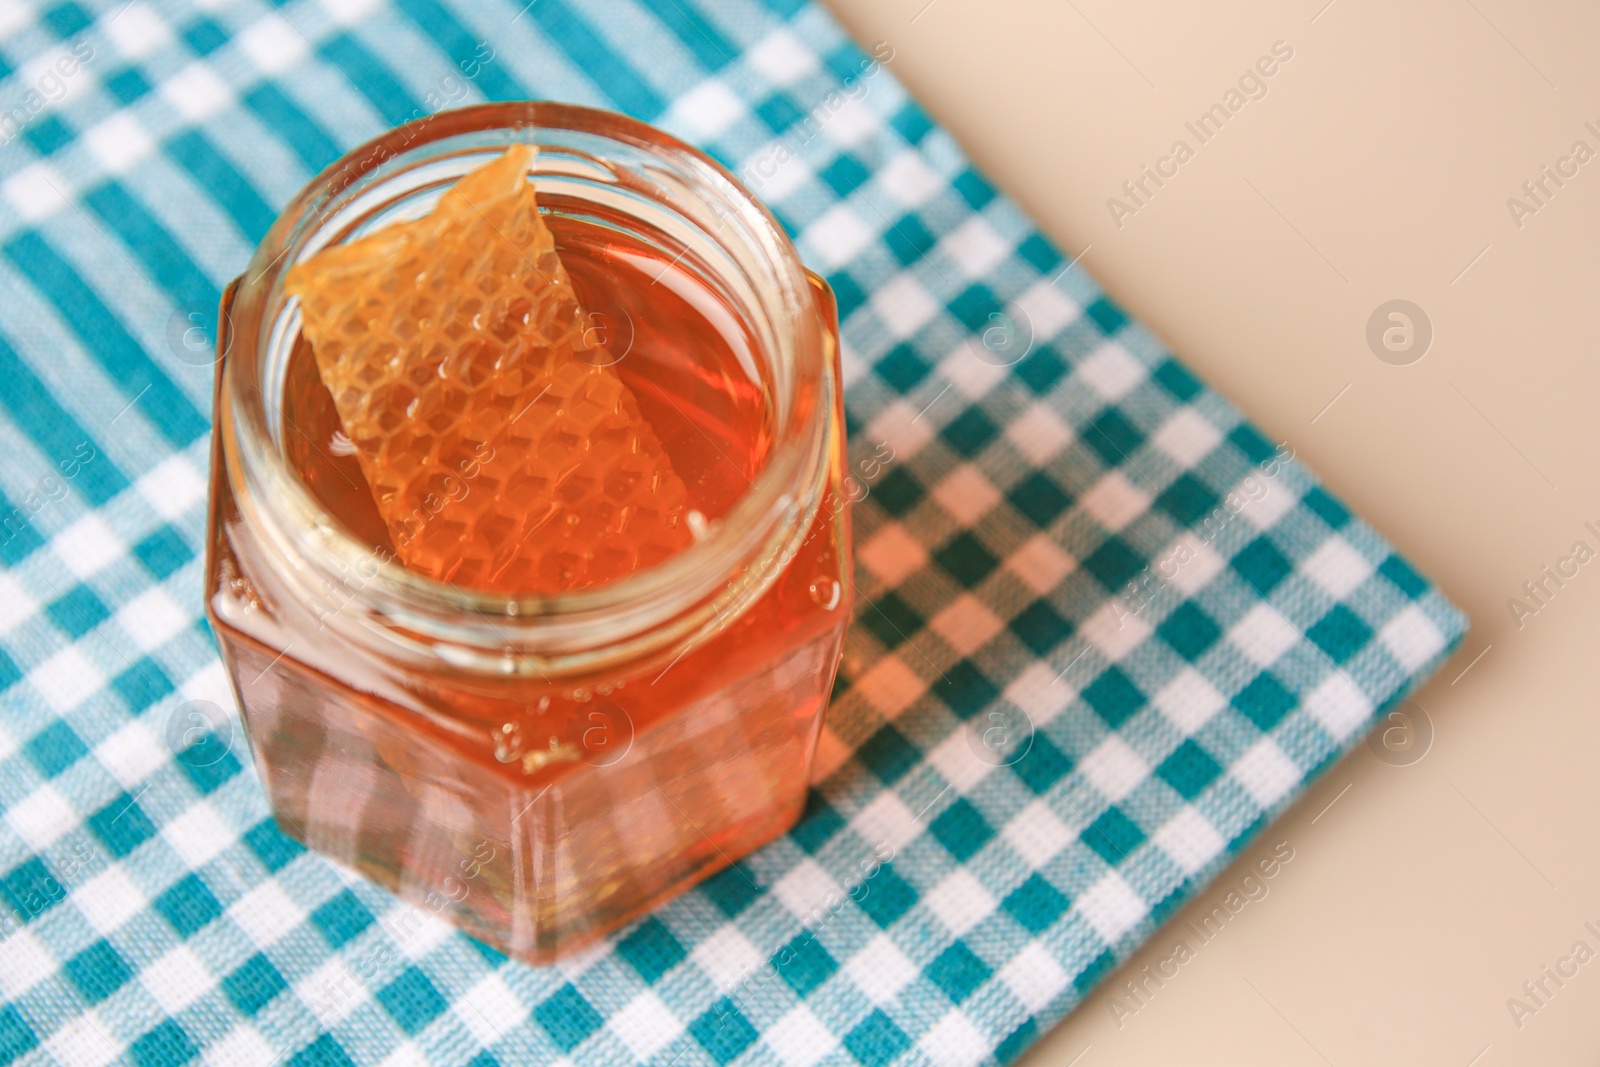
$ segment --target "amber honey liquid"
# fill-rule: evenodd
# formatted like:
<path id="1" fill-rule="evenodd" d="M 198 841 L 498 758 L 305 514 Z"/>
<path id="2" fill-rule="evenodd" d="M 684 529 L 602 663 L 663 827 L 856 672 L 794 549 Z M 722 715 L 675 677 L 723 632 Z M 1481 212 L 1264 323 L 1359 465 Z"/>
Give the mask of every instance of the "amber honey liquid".
<path id="1" fill-rule="evenodd" d="M 327 640 L 319 625 L 246 641 L 221 633 L 276 811 L 290 832 L 506 950 L 539 962 L 604 933 L 780 833 L 797 817 L 850 606 L 841 413 L 836 406 L 830 488 L 799 553 L 754 605 L 686 648 L 592 676 L 479 680 L 348 660 L 343 682 L 277 654 Z M 596 222 L 548 214 L 560 255 L 612 368 L 629 388 L 686 488 L 696 524 L 719 522 L 762 469 L 774 442 L 770 398 L 749 339 L 717 295 L 670 256 Z M 290 360 L 282 403 L 284 449 L 301 478 L 327 510 L 377 550 L 394 548 L 308 345 L 301 339 Z M 458 883 L 464 895 L 441 906 L 427 888 Z"/>

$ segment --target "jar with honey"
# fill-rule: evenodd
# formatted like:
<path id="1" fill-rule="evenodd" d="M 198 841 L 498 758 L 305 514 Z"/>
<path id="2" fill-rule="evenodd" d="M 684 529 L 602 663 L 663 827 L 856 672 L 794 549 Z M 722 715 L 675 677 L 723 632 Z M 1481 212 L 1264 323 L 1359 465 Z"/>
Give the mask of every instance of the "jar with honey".
<path id="1" fill-rule="evenodd" d="M 291 836 L 519 959 L 544 963 L 611 931 L 787 830 L 799 816 L 851 605 L 849 525 L 836 312 L 826 283 L 803 268 L 781 226 L 722 166 L 672 137 L 619 115 L 549 103 L 508 103 L 441 113 L 394 130 L 337 161 L 289 205 L 222 302 L 207 554 L 207 608 L 276 820 Z"/>

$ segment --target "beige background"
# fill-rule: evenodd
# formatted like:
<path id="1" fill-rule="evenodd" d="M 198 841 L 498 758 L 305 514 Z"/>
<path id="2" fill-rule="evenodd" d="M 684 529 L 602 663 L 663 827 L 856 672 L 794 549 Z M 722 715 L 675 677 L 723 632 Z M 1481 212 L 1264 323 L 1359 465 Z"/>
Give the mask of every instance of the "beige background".
<path id="1" fill-rule="evenodd" d="M 1581 140 L 1600 152 L 1600 65 L 1600 11 L 1591 4 L 1502 0 L 1309 0 L 1197 5 L 1138 0 L 832 0 L 856 39 L 895 45 L 894 71 L 1023 206 L 1120 300 L 1277 439 L 1284 439 L 1471 615 L 1474 626 L 1458 656 L 1417 697 L 1435 732 L 1424 758 L 1392 767 L 1364 748 L 1338 766 L 1201 900 L 1206 908 L 1280 839 L 1296 851 L 1269 889 L 1119 1027 L 1111 1006 L 1120 971 L 1026 1058 L 1027 1067 L 1171 1064 L 1290 1065 L 1438 1064 L 1450 1067 L 1594 1063 L 1600 1051 L 1600 958 L 1586 965 L 1518 1028 L 1506 1001 L 1583 939 L 1600 952 L 1600 859 L 1600 730 L 1594 638 L 1600 631 L 1600 559 L 1586 567 L 1518 630 L 1506 601 L 1581 538 L 1599 550 L 1600 502 L 1594 471 L 1600 158 L 1586 165 L 1518 228 L 1506 201 Z M 1280 39 L 1295 57 L 1135 215 L 1115 226 L 1105 201 L 1186 133 L 1184 129 Z M 1381 363 L 1364 340 L 1368 315 L 1394 297 L 1420 304 L 1436 332 L 1426 357 L 1408 367 Z M 1159 932 L 1130 965 L 1133 971 L 1169 955 L 1194 907 Z"/>

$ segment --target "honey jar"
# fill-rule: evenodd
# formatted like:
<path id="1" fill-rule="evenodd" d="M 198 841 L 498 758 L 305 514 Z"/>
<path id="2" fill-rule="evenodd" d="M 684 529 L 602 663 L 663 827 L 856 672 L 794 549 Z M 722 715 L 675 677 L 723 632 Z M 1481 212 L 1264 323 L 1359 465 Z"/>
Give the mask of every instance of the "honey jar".
<path id="1" fill-rule="evenodd" d="M 286 208 L 222 303 L 207 547 L 207 611 L 238 700 L 258 772 L 280 827 L 310 847 L 517 958 L 543 963 L 602 936 L 786 831 L 799 817 L 851 606 L 849 517 L 836 311 L 827 284 L 803 268 L 780 224 L 720 164 L 671 136 L 620 115 L 550 103 L 498 103 L 436 114 L 389 132 L 334 163 Z"/>

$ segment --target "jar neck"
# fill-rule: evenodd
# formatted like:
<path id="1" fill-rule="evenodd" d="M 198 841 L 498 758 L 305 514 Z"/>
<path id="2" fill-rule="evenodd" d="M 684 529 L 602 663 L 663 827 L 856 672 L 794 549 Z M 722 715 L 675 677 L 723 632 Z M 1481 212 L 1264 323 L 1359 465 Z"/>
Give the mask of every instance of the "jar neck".
<path id="1" fill-rule="evenodd" d="M 825 285 L 813 285 L 779 224 L 726 170 L 693 148 L 626 117 L 563 104 L 490 104 L 426 117 L 356 149 L 314 180 L 284 211 L 223 303 L 218 423 L 225 471 L 241 520 L 263 547 L 257 565 L 271 572 L 264 594 L 285 610 L 304 611 L 339 638 L 384 658 L 478 675 L 552 677 L 586 673 L 680 650 L 738 617 L 763 594 L 797 551 L 824 494 L 835 427 L 828 414 L 836 401 Z M 282 405 L 288 358 L 299 332 L 299 306 L 283 293 L 288 268 L 328 246 L 423 213 L 459 177 L 520 141 L 540 146 L 533 174 L 542 199 L 620 219 L 711 288 L 747 332 L 770 410 L 774 445 L 748 488 L 704 537 L 663 562 L 598 587 L 551 595 L 510 595 L 457 587 L 408 570 L 387 551 L 358 538 L 314 497 L 287 459 L 282 443 Z"/>

